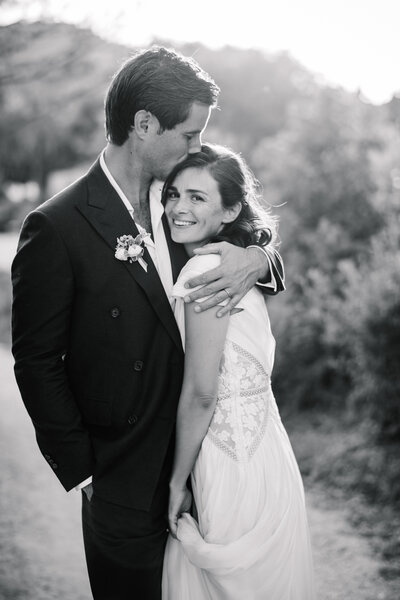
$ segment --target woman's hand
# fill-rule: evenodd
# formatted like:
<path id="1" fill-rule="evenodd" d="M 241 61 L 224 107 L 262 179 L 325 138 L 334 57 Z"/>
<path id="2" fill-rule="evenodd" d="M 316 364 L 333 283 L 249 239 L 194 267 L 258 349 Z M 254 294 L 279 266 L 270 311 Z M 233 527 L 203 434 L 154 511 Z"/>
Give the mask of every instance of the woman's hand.
<path id="1" fill-rule="evenodd" d="M 170 489 L 170 493 L 168 515 L 170 533 L 176 540 L 177 536 L 177 522 L 183 512 L 189 512 L 192 504 L 192 496 L 186 485 L 182 488 L 175 488 L 171 486 Z"/>
<path id="2" fill-rule="evenodd" d="M 185 302 L 191 302 L 203 297 L 211 296 L 206 301 L 197 304 L 195 312 L 201 312 L 209 309 L 228 299 L 230 301 L 217 313 L 218 317 L 229 314 L 247 292 L 254 286 L 256 282 L 266 277 L 269 271 L 268 258 L 258 248 L 242 248 L 226 242 L 220 242 L 206 245 L 195 250 L 195 254 L 221 254 L 221 264 L 217 267 L 206 272 L 188 281 L 187 287 L 205 286 L 185 296 Z"/>

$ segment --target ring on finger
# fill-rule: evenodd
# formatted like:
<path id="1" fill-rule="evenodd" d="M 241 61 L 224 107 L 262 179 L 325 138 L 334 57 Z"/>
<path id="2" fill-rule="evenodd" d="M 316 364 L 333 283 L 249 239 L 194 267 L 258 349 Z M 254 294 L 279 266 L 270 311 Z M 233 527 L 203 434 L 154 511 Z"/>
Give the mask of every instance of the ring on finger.
<path id="1" fill-rule="evenodd" d="M 233 298 L 232 297 L 229 291 L 225 288 L 222 290 L 225 291 L 229 299 Z"/>

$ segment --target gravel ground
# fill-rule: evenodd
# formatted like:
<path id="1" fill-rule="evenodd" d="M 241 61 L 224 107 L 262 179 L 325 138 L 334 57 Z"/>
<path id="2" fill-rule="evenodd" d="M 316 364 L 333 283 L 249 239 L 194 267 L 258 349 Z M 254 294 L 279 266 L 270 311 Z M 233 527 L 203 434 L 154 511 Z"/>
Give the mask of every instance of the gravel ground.
<path id="1" fill-rule="evenodd" d="M 0 424 L 0 466 L 1 470 L 0 497 L 0 600 L 87 600 L 91 598 L 84 559 L 80 525 L 80 495 L 74 491 L 66 494 L 37 449 L 31 424 L 20 399 L 12 371 L 12 360 L 8 348 L 0 345 L 0 402 L 2 418 Z M 398 600 L 400 594 L 378 574 L 382 565 L 372 552 L 367 539 L 359 534 L 347 521 L 345 507 L 331 509 L 332 503 L 322 492 L 306 490 L 310 523 L 314 552 L 318 600 Z"/>

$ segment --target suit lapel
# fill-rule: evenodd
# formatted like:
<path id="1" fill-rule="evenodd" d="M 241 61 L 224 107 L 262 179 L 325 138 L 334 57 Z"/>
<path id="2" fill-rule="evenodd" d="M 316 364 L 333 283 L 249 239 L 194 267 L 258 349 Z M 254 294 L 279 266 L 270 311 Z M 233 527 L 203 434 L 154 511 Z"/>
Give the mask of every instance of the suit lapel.
<path id="1" fill-rule="evenodd" d="M 117 238 L 123 235 L 138 236 L 138 230 L 128 211 L 102 170 L 98 159 L 87 174 L 87 181 L 88 191 L 87 198 L 81 198 L 77 203 L 78 209 L 110 247 L 110 251 L 114 253 L 117 242 Z M 180 334 L 170 305 L 157 271 L 146 247 L 143 257 L 148 266 L 147 273 L 138 262 L 131 263 L 127 261 L 122 263 L 131 275 L 144 291 L 155 311 L 178 348 L 182 348 Z"/>

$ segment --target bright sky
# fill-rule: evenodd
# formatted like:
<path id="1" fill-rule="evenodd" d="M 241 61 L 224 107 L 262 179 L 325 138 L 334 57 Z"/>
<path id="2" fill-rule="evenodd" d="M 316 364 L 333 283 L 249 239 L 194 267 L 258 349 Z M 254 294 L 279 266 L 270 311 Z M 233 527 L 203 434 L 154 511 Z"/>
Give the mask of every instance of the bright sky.
<path id="1" fill-rule="evenodd" d="M 38 5 L 45 5 L 48 12 L 58 19 L 90 26 L 101 36 L 126 44 L 146 46 L 156 37 L 173 42 L 200 42 L 211 47 L 218 47 L 228 44 L 246 48 L 255 47 L 274 52 L 285 50 L 312 71 L 323 76 L 330 83 L 340 85 L 350 90 L 361 89 L 365 97 L 375 103 L 387 102 L 395 92 L 400 93 L 400 0 L 244 0 L 240 2 L 233 0 L 126 0 L 31 0 L 25 6 L 24 15 L 30 19 L 38 16 Z M 16 9 L 0 8 L 0 22 L 8 22 L 20 16 Z"/>

